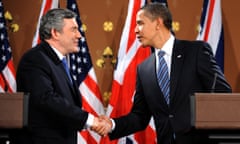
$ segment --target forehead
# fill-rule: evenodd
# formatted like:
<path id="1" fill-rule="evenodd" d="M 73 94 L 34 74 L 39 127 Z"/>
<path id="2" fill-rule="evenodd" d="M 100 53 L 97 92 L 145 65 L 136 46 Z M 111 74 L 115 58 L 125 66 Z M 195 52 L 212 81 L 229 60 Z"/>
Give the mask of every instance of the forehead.
<path id="1" fill-rule="evenodd" d="M 137 13 L 137 17 L 141 17 L 144 16 L 144 11 L 143 10 L 139 10 Z"/>
<path id="2" fill-rule="evenodd" d="M 146 16 L 146 12 L 143 10 L 141 10 L 137 12 L 136 21 L 145 21 L 150 19 Z"/>
<path id="3" fill-rule="evenodd" d="M 138 11 L 136 19 L 137 18 L 138 19 L 142 19 L 146 18 L 145 12 L 143 10 L 139 10 L 141 11 Z"/>

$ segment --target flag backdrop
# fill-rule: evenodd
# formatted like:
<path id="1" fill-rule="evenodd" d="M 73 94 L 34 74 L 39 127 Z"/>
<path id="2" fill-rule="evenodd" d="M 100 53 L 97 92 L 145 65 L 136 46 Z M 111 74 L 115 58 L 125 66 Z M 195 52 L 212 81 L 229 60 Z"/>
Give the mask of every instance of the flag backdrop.
<path id="1" fill-rule="evenodd" d="M 112 86 L 112 94 L 109 101 L 109 105 L 107 111 L 107 115 L 111 117 L 118 117 L 127 114 L 130 110 L 132 106 L 133 102 L 133 98 L 135 90 L 136 80 L 136 73 L 137 65 L 140 63 L 151 54 L 150 48 L 141 48 L 140 43 L 137 39 L 134 31 L 136 24 L 136 15 L 139 8 L 146 4 L 146 0 L 129 0 L 127 17 L 126 18 L 120 42 L 119 51 L 118 49 L 117 65 L 114 71 L 114 78 Z M 156 135 L 154 131 L 154 126 L 150 124 L 145 131 L 135 133 L 135 134 L 122 138 L 116 141 L 111 141 L 111 143 L 119 143 L 123 144 L 127 143 L 144 144 L 146 143 L 151 144 L 155 143 Z"/>
<path id="2" fill-rule="evenodd" d="M 2 0 L 0 0 L 0 48 L 1 46 L 0 53 L 1 58 L 0 61 L 0 73 L 1 71 L 0 78 L 0 92 L 8 92 L 13 93 L 11 92 L 16 92 L 16 74 L 13 62 L 12 55 L 11 47 L 10 46 L 8 37 L 7 30 L 6 22 L 4 16 L 4 10 Z"/>
<path id="3" fill-rule="evenodd" d="M 104 107 L 102 102 L 102 98 L 99 87 L 98 86 L 96 76 L 93 67 L 88 47 L 85 35 L 82 27 L 82 23 L 80 17 L 77 4 L 75 0 L 68 0 L 67 3 L 67 8 L 73 11 L 78 15 L 77 20 L 77 22 L 79 26 L 79 30 L 82 36 L 81 40 L 79 42 L 79 47 L 80 51 L 78 53 L 72 54 L 69 55 L 70 66 L 71 72 L 73 76 L 74 79 L 78 85 L 81 93 L 83 104 L 83 109 L 95 115 L 96 116 L 104 114 Z M 90 144 L 88 143 L 95 144 L 100 143 L 101 139 L 101 137 L 94 132 L 93 132 L 89 130 L 84 130 L 78 133 L 78 144 Z"/>
<path id="4" fill-rule="evenodd" d="M 224 38 L 222 21 L 221 6 L 221 0 L 204 0 L 203 3 L 202 14 L 200 24 L 200 30 L 197 40 L 202 40 L 207 42 L 211 45 L 214 55 L 219 66 L 220 66 L 223 72 L 224 68 Z"/>
<path id="5" fill-rule="evenodd" d="M 54 8 L 58 8 L 59 2 L 59 0 L 43 0 L 42 3 L 40 13 L 38 20 L 38 21 L 35 34 L 33 40 L 32 45 L 33 47 L 40 42 L 39 32 L 40 20 L 43 15 L 49 10 Z"/>

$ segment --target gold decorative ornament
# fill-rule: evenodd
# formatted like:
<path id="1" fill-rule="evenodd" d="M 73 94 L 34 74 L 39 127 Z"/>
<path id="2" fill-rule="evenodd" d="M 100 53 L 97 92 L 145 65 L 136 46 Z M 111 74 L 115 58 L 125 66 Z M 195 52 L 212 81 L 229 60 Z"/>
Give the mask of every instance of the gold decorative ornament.
<path id="1" fill-rule="evenodd" d="M 87 30 L 87 26 L 84 24 L 82 24 L 82 29 L 85 33 Z"/>
<path id="2" fill-rule="evenodd" d="M 116 58 L 114 60 L 113 58 L 111 62 L 114 66 L 115 65 L 117 61 Z"/>
<path id="3" fill-rule="evenodd" d="M 104 31 L 109 32 L 111 32 L 113 29 L 113 22 L 109 21 L 105 21 L 103 24 L 103 27 Z"/>
<path id="4" fill-rule="evenodd" d="M 104 92 L 103 95 L 103 102 L 104 106 L 107 106 L 108 105 L 111 94 L 111 92 Z"/>
<path id="5" fill-rule="evenodd" d="M 106 63 L 106 59 L 110 59 L 111 64 L 114 66 L 116 63 L 116 58 L 114 58 L 112 49 L 108 46 L 103 50 L 102 57 L 98 59 L 97 58 L 96 64 L 99 68 L 103 68 Z"/>
<path id="6" fill-rule="evenodd" d="M 4 15 L 5 19 L 9 21 L 12 21 L 13 19 L 11 13 L 8 11 L 6 11 Z"/>
<path id="7" fill-rule="evenodd" d="M 17 24 L 11 24 L 11 26 L 10 26 L 12 30 L 12 32 L 17 32 L 19 29 L 19 25 Z"/>
<path id="8" fill-rule="evenodd" d="M 113 57 L 113 53 L 112 49 L 108 46 L 104 49 L 103 53 L 103 57 L 108 58 L 106 57 L 112 58 Z"/>
<path id="9" fill-rule="evenodd" d="M 4 14 L 4 17 L 7 23 L 7 28 L 11 30 L 12 32 L 16 32 L 19 31 L 19 25 L 17 23 L 13 23 L 13 18 L 10 12 L 8 11 L 7 10 Z"/>
<path id="10" fill-rule="evenodd" d="M 103 68 L 105 63 L 104 59 L 101 58 L 96 61 L 96 65 L 101 68 Z"/>
<path id="11" fill-rule="evenodd" d="M 196 27 L 196 31 L 199 33 L 201 29 L 201 27 L 199 23 Z"/>
<path id="12" fill-rule="evenodd" d="M 178 32 L 180 29 L 180 23 L 176 21 L 173 21 L 172 23 L 172 27 L 174 32 Z"/>

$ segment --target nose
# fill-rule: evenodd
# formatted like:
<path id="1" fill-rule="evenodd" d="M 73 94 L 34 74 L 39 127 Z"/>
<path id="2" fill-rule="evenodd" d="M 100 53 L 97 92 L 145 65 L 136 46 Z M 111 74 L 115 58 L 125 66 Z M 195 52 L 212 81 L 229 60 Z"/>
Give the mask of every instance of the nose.
<path id="1" fill-rule="evenodd" d="M 77 36 L 80 40 L 82 37 L 82 36 L 80 32 L 81 31 L 77 31 L 76 37 Z"/>
<path id="2" fill-rule="evenodd" d="M 134 32 L 137 33 L 139 32 L 139 30 L 137 26 L 135 26 Z"/>

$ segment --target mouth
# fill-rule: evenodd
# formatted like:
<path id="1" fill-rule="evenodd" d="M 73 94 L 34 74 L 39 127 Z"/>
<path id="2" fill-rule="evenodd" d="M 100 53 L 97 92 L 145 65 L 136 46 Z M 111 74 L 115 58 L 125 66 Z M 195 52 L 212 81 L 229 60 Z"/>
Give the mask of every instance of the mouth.
<path id="1" fill-rule="evenodd" d="M 74 43 L 77 47 L 79 43 L 79 41 L 76 41 Z"/>
<path id="2" fill-rule="evenodd" d="M 143 37 L 141 36 L 137 36 L 137 39 L 140 41 L 142 41 Z"/>

